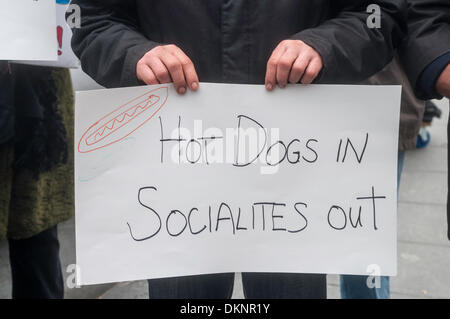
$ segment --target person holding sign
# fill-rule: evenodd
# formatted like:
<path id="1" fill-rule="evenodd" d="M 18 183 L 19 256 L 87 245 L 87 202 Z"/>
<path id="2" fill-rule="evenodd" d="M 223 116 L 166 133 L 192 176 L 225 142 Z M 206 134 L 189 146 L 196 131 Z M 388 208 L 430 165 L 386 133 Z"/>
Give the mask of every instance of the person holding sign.
<path id="1" fill-rule="evenodd" d="M 109 88 L 173 82 L 178 93 L 183 94 L 189 89 L 195 91 L 199 89 L 199 81 L 246 84 L 264 84 L 269 92 L 277 87 L 283 88 L 289 83 L 355 83 L 368 77 L 380 70 L 391 60 L 397 43 L 403 36 L 406 28 L 403 23 L 404 1 L 365 1 L 291 0 L 280 3 L 272 1 L 177 1 L 121 1 L 75 0 L 82 10 L 82 24 L 80 29 L 75 29 L 71 45 L 81 61 L 83 70 L 102 85 Z M 243 273 L 244 293 L 249 298 L 326 298 L 326 275 Z M 149 280 L 149 298 L 229 298 L 232 293 L 234 274 L 217 274 L 211 275 Z M 374 9 L 376 19 L 380 20 L 380 26 L 368 26 L 371 19 L 369 7 Z"/>

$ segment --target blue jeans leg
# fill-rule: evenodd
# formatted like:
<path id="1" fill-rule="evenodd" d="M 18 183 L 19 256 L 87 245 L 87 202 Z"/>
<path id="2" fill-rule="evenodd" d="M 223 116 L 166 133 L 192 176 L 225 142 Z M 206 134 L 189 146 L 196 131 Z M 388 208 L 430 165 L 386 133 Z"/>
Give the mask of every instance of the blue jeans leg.
<path id="1" fill-rule="evenodd" d="M 340 281 L 341 299 L 390 299 L 390 284 L 389 277 L 385 276 L 380 276 L 380 283 L 379 288 L 369 288 L 367 284 L 368 276 L 342 275 L 340 277 Z M 405 159 L 405 152 L 398 152 L 398 187 L 399 187 Z"/>

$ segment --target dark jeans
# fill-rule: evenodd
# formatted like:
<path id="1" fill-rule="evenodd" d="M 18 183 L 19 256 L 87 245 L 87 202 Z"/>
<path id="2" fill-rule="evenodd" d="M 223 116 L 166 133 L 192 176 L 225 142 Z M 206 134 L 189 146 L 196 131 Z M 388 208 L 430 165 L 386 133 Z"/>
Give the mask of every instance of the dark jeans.
<path id="1" fill-rule="evenodd" d="M 12 295 L 13 299 L 62 299 L 64 296 L 64 287 L 61 266 L 59 256 L 59 243 L 57 235 L 57 228 L 56 226 L 28 239 L 16 240 L 9 239 L 9 249 L 12 278 Z"/>
<path id="2" fill-rule="evenodd" d="M 242 278 L 245 297 L 251 299 L 326 299 L 326 275 L 306 274 L 265 273 L 243 273 Z M 224 274 L 219 274 L 157 279 L 149 280 L 149 299 L 228 299 L 232 296 L 234 281 L 234 273 L 228 273 Z"/>

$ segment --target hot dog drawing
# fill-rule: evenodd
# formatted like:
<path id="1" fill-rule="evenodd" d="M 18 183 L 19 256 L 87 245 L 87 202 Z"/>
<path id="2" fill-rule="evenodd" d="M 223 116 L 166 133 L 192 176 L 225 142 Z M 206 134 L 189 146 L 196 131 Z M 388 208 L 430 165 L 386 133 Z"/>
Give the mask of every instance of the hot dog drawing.
<path id="1" fill-rule="evenodd" d="M 121 106 L 94 123 L 83 135 L 78 144 L 78 151 L 81 153 L 87 153 L 104 148 L 122 140 L 137 130 L 154 117 L 160 111 L 167 101 L 168 95 L 168 87 L 162 87 L 150 91 Z"/>

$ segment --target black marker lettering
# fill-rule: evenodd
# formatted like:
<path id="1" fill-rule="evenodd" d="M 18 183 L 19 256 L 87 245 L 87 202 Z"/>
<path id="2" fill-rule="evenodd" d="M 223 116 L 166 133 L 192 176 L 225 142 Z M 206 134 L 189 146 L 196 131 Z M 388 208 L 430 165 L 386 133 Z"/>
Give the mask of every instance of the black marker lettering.
<path id="1" fill-rule="evenodd" d="M 179 115 L 178 128 L 178 138 L 176 139 L 164 139 L 163 128 L 162 120 L 160 116 L 159 119 L 160 119 L 161 133 L 161 140 L 160 138 L 161 146 L 161 163 L 165 162 L 164 161 L 164 143 L 169 142 L 177 142 L 178 144 L 179 152 L 179 163 L 181 163 L 181 142 L 186 141 L 186 140 L 181 138 L 181 118 Z"/>
<path id="2" fill-rule="evenodd" d="M 192 139 L 187 143 L 186 150 L 186 159 L 189 163 L 194 164 L 198 163 L 202 156 L 202 144 L 198 141 L 196 139 Z M 191 152 L 189 152 L 189 149 L 193 144 L 198 146 L 199 150 L 199 154 L 197 158 L 195 159 L 189 158 L 189 153 L 194 153 L 193 154 L 194 156 L 195 152 L 193 149 Z"/>
<path id="3" fill-rule="evenodd" d="M 236 148 L 236 155 L 235 162 L 232 166 L 239 167 L 245 167 L 251 164 L 257 160 L 264 150 L 267 144 L 267 134 L 266 130 L 260 123 L 253 119 L 244 115 L 239 115 L 238 118 L 238 136 Z M 246 163 L 240 164 L 239 163 L 240 139 L 241 140 L 240 134 L 241 130 L 241 121 L 243 118 L 248 120 L 254 123 L 260 127 L 264 132 L 264 135 L 265 139 L 264 144 L 257 156 L 252 160 Z"/>
<path id="4" fill-rule="evenodd" d="M 342 207 L 335 205 L 331 207 L 328 213 L 328 223 L 333 229 L 338 230 L 342 230 L 346 228 L 347 222 L 347 217 L 345 212 Z M 344 217 L 344 223 L 342 227 L 335 226 L 331 221 L 331 213 L 334 211 L 341 212 Z"/>
<path id="5" fill-rule="evenodd" d="M 357 200 L 370 200 L 372 201 L 373 213 L 373 218 L 374 230 L 378 230 L 377 224 L 376 221 L 376 205 L 375 201 L 378 199 L 386 199 L 386 196 L 375 196 L 375 193 L 374 186 L 372 186 L 372 196 L 366 197 L 358 197 Z"/>
<path id="6" fill-rule="evenodd" d="M 288 144 L 287 149 L 287 159 L 290 164 L 296 164 L 300 162 L 300 160 L 301 156 L 300 151 L 295 151 L 291 153 L 295 155 L 296 155 L 295 160 L 292 160 L 289 156 L 289 151 L 293 144 L 296 143 L 300 143 L 300 140 L 296 139 L 294 139 Z"/>
<path id="7" fill-rule="evenodd" d="M 266 156 L 266 164 L 269 166 L 276 166 L 280 164 L 286 159 L 287 155 L 287 148 L 283 141 L 277 141 L 277 142 L 270 146 L 267 151 Z M 279 145 L 284 148 L 284 154 L 280 160 L 278 162 L 274 163 L 270 163 L 269 161 L 269 157 L 272 150 L 276 145 Z"/>
<path id="8" fill-rule="evenodd" d="M 220 207 L 219 208 L 217 218 L 216 227 L 215 231 L 217 232 L 219 228 L 219 225 L 220 221 L 230 220 L 232 223 L 233 234 L 235 234 L 235 225 L 233 215 L 230 207 L 225 203 L 221 203 Z M 225 217 L 223 218 L 219 216 L 221 216 L 222 208 L 225 207 L 226 207 L 229 213 L 229 217 Z"/>
<path id="9" fill-rule="evenodd" d="M 314 153 L 314 159 L 308 159 L 305 157 L 304 156 L 302 157 L 306 162 L 311 163 L 315 163 L 318 159 L 318 155 L 316 151 L 309 145 L 313 142 L 318 143 L 318 140 L 314 139 L 311 139 L 307 141 L 306 145 L 307 149 Z"/>
<path id="10" fill-rule="evenodd" d="M 131 236 L 134 241 L 144 241 L 149 239 L 155 236 L 160 232 L 162 225 L 161 217 L 159 215 L 155 210 L 148 206 L 143 203 L 141 199 L 141 193 L 146 190 L 150 190 L 157 191 L 157 187 L 144 187 L 139 189 L 138 194 L 138 202 L 144 207 L 148 209 L 154 213 L 158 219 L 159 223 L 158 229 L 155 233 L 143 238 L 136 238 L 133 234 L 130 224 L 127 221 L 127 225 Z"/>
<path id="11" fill-rule="evenodd" d="M 195 232 L 192 230 L 191 217 L 191 216 L 194 211 L 197 212 L 198 212 L 198 209 L 196 208 L 192 208 L 189 213 L 188 218 L 188 223 L 190 231 L 193 235 L 195 235 L 199 234 L 204 231 L 207 227 L 206 225 L 199 231 Z"/>
<path id="12" fill-rule="evenodd" d="M 287 232 L 292 233 L 298 233 L 306 229 L 308 225 L 308 221 L 306 217 L 304 215 L 298 208 L 299 205 L 303 206 L 306 208 L 309 206 L 305 203 L 304 203 L 299 202 L 294 205 L 294 208 L 299 215 L 304 219 L 305 223 L 305 225 L 299 229 L 297 230 L 290 230 Z"/>
<path id="13" fill-rule="evenodd" d="M 282 219 L 285 217 L 282 215 L 275 215 L 275 207 L 286 207 L 286 204 L 282 203 L 272 203 L 272 226 L 273 224 L 272 230 L 275 231 L 285 231 L 288 229 L 284 228 L 279 228 L 275 227 L 275 219 Z"/>
<path id="14" fill-rule="evenodd" d="M 359 164 L 361 163 L 366 150 L 369 138 L 369 134 L 367 132 L 366 135 L 365 143 L 360 155 L 359 155 L 350 139 L 351 138 L 347 138 L 347 141 L 345 149 L 344 154 L 342 161 L 342 163 L 344 163 L 348 152 L 348 147 L 350 146 L 352 149 L 354 153 Z"/>
<path id="15" fill-rule="evenodd" d="M 349 213 L 349 219 L 350 223 L 353 228 L 357 228 L 359 223 L 360 228 L 361 227 L 363 227 L 361 220 L 361 214 L 362 208 L 360 205 L 359 210 L 358 217 L 355 224 L 354 222 L 353 224 L 352 213 L 352 208 L 350 208 Z"/>
<path id="16" fill-rule="evenodd" d="M 247 230 L 247 228 L 245 227 L 240 227 L 240 221 L 241 213 L 241 209 L 239 206 L 238 215 L 236 230 Z"/>
<path id="17" fill-rule="evenodd" d="M 186 228 L 188 224 L 188 221 L 186 217 L 181 211 L 177 210 L 172 210 L 168 216 L 166 220 L 166 229 L 168 234 L 173 237 L 176 237 L 182 234 Z M 177 233 L 171 233 L 169 227 L 169 221 L 172 216 L 176 216 L 178 212 L 183 218 L 185 222 L 185 223 L 181 230 Z"/>

